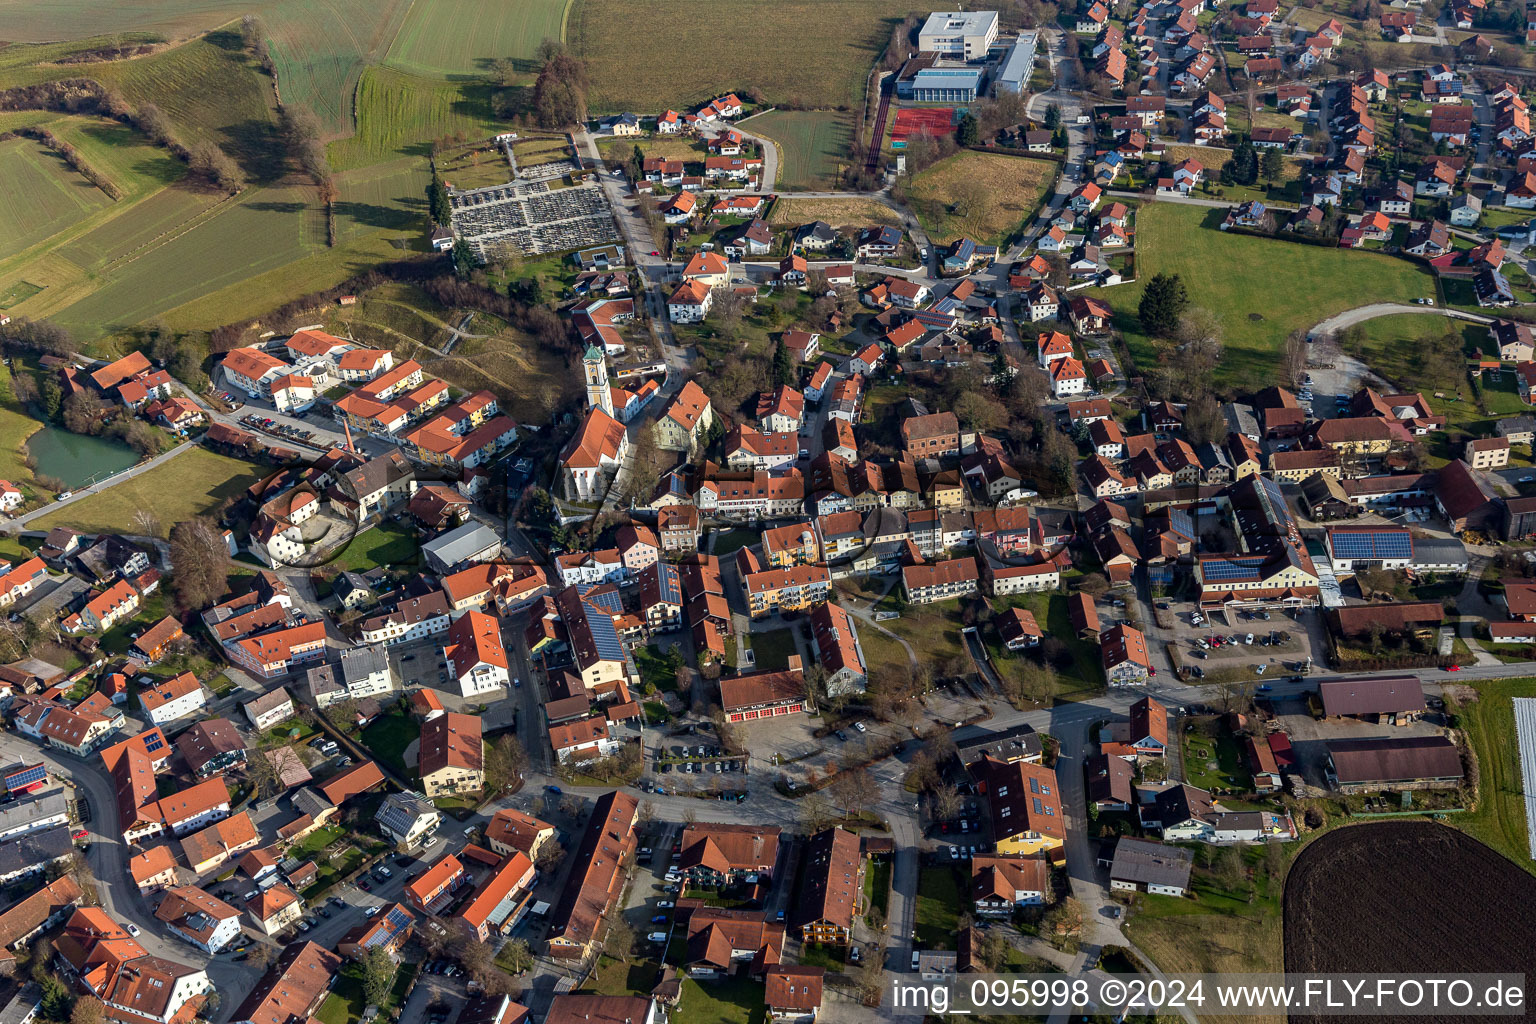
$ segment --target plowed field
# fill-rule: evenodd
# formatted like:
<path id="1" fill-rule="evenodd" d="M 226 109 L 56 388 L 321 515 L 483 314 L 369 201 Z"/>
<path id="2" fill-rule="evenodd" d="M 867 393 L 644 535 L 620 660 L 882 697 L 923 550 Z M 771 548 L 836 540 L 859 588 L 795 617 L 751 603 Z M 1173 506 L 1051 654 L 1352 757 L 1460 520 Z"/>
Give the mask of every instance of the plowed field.
<path id="1" fill-rule="evenodd" d="M 1284 897 L 1285 971 L 1289 972 L 1437 972 L 1536 973 L 1536 878 L 1488 847 L 1451 828 L 1428 822 L 1398 821 L 1344 828 L 1316 840 L 1301 853 L 1288 874 Z M 1473 1021 L 1482 1017 L 1416 1016 L 1414 1021 Z"/>

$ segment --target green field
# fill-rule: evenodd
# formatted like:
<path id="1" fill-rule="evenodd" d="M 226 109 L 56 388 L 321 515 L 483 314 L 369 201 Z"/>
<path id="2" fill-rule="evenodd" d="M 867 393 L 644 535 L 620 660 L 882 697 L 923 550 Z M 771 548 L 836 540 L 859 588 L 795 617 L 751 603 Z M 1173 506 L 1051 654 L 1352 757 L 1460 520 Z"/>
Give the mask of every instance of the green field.
<path id="1" fill-rule="evenodd" d="M 331 144 L 329 154 L 333 168 L 341 171 L 407 156 L 426 157 L 430 140 L 443 135 L 462 134 L 471 139 L 490 137 L 499 130 L 491 116 L 484 88 L 473 83 L 440 81 L 410 75 L 382 67 L 369 67 L 363 74 L 357 91 L 358 131 L 355 136 Z"/>
<path id="2" fill-rule="evenodd" d="M 80 0 L 41 5 L 5 0 L 0 5 L 4 39 L 21 41 L 70 39 L 90 33 L 147 33 L 178 42 L 227 25 L 232 30 L 213 37 L 232 52 L 239 48 L 238 21 L 244 14 L 255 14 L 266 29 L 285 102 L 311 107 L 327 130 L 340 134 L 350 128 L 352 91 L 362 66 L 378 59 L 394 39 L 411 4 L 406 0 L 330 0 L 322 5 L 295 0 L 257 0 L 249 3 L 225 0 L 191 3 L 186 0 L 149 0 L 108 7 Z M 47 44 L 36 47 L 16 47 L 15 67 L 50 59 L 84 44 Z M 119 67 L 101 63 L 89 65 L 91 74 L 114 74 Z M 80 68 L 63 65 L 40 77 L 61 77 L 60 70 L 79 74 Z M 121 67 L 157 61 L 159 56 L 121 63 Z M 101 45 L 107 39 L 97 36 L 90 45 Z M 14 62 L 0 61 L 1 72 Z"/>
<path id="3" fill-rule="evenodd" d="M 1478 805 L 1468 814 L 1447 816 L 1447 821 L 1500 852 L 1527 871 L 1536 872 L 1536 863 L 1529 857 L 1518 743 L 1515 733 L 1512 699 L 1516 697 L 1536 697 L 1536 679 L 1485 680 L 1477 686 L 1477 700 L 1461 708 L 1462 724 L 1478 757 L 1479 787 Z"/>
<path id="4" fill-rule="evenodd" d="M 130 326 L 211 291 L 285 264 L 310 249 L 324 246 L 323 224 L 312 213 L 317 210 L 312 189 L 297 186 L 250 189 L 236 202 L 223 206 L 191 228 L 117 267 L 97 291 L 53 315 L 54 320 L 87 338 L 100 331 Z"/>
<path id="5" fill-rule="evenodd" d="M 131 527 L 135 512 L 143 508 L 157 516 L 164 534 L 176 523 L 215 512 L 224 499 L 238 494 L 262 476 L 264 468 L 195 446 L 149 471 L 41 517 L 32 528 L 47 530 L 60 525 L 91 533 L 139 532 Z"/>
<path id="6" fill-rule="evenodd" d="M 538 44 L 545 38 L 560 40 L 568 0 L 517 0 L 513 2 L 486 3 L 479 0 L 437 0 L 412 5 L 386 56 L 387 65 L 414 74 L 430 76 L 483 76 L 493 59 L 513 59 L 524 70 L 537 70 L 532 63 Z"/>
<path id="7" fill-rule="evenodd" d="M 268 181 L 284 172 L 284 153 L 277 137 L 271 86 L 241 51 L 229 48 L 230 33 L 220 33 L 215 43 L 204 38 L 151 57 L 91 66 L 91 76 L 118 88 L 132 104 L 154 103 L 167 115 L 184 144 L 209 143 L 219 146 L 236 159 L 248 178 Z"/>
<path id="8" fill-rule="evenodd" d="M 430 181 L 430 172 L 425 162 L 417 158 L 404 158 L 346 172 L 336 176 L 340 197 L 336 204 L 338 240 L 344 242 L 360 238 L 381 228 L 419 232 L 424 227 L 425 205 L 425 190 Z"/>
<path id="9" fill-rule="evenodd" d="M 831 111 L 770 111 L 741 122 L 742 130 L 765 136 L 778 144 L 780 159 L 776 187 L 815 191 L 829 190 L 836 186 L 840 168 L 847 164 L 852 143 L 852 124 L 847 115 Z"/>
<path id="10" fill-rule="evenodd" d="M 113 120 L 90 117 L 64 117 L 48 126 L 61 139 L 74 145 L 88 164 L 107 177 L 123 191 L 125 198 L 151 193 L 180 180 L 186 173 L 185 166 L 163 149 L 152 145 L 146 138 L 129 127 Z"/>
<path id="11" fill-rule="evenodd" d="M 592 79 L 591 106 L 596 114 L 632 110 L 638 114 L 696 106 L 714 96 L 751 86 L 761 89 L 766 103 L 856 110 L 862 105 L 867 76 L 888 40 L 891 26 L 914 8 L 907 0 L 843 0 L 831 5 L 802 0 L 773 4 L 750 0 L 577 0 L 568 20 L 567 36 L 574 51 L 588 61 Z"/>
<path id="12" fill-rule="evenodd" d="M 1434 282 L 1425 270 L 1394 257 L 1223 233 L 1215 227 L 1222 215 L 1220 211 L 1168 203 L 1145 204 L 1137 215 L 1137 283 L 1095 291 L 1111 305 L 1133 359 L 1144 369 L 1156 364 L 1160 345 L 1140 332 L 1135 310 L 1146 281 L 1157 273 L 1179 274 L 1194 306 L 1211 310 L 1222 320 L 1226 349 L 1214 379 L 1218 388 L 1254 387 L 1256 382 L 1275 379 L 1285 338 L 1291 330 L 1306 329 L 1334 314 L 1370 302 L 1401 302 L 1434 293 Z"/>
<path id="13" fill-rule="evenodd" d="M 0 141 L 0 178 L 6 185 L 0 192 L 0 258 L 11 256 L 55 234 L 94 212 L 111 205 L 112 201 L 104 192 L 64 164 L 61 158 L 37 142 L 23 137 Z"/>
<path id="14" fill-rule="evenodd" d="M 306 3 L 301 0 L 279 0 L 259 12 L 271 40 L 271 48 L 284 103 L 305 105 L 319 117 L 324 130 L 336 136 L 350 133 L 353 127 L 353 98 L 358 78 L 366 64 L 374 63 L 388 50 L 408 12 L 422 18 L 422 11 L 437 11 L 443 0 L 423 0 L 414 4 L 409 0 L 328 0 L 323 4 Z"/>

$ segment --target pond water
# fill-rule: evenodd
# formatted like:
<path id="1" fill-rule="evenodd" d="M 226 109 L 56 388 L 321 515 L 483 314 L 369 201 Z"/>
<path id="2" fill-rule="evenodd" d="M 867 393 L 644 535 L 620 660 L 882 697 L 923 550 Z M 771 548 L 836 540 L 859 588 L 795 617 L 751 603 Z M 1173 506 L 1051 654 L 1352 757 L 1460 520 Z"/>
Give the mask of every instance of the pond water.
<path id="1" fill-rule="evenodd" d="M 81 486 L 137 464 L 138 456 L 131 448 L 119 442 L 72 433 L 59 427 L 48 426 L 32 435 L 27 442 L 28 451 L 34 457 L 37 473 L 57 478 L 70 488 Z"/>

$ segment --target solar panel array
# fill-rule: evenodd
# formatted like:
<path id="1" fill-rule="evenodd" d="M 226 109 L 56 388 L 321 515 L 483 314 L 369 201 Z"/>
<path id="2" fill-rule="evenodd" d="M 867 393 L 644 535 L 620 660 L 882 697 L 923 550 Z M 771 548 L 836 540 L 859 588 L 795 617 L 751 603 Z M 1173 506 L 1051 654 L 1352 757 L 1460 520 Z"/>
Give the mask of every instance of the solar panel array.
<path id="1" fill-rule="evenodd" d="M 625 656 L 624 647 L 617 634 L 612 618 L 605 614 L 596 613 L 587 615 L 589 627 L 597 654 L 601 659 L 622 661 Z"/>
<path id="2" fill-rule="evenodd" d="M 149 753 L 153 753 L 163 748 L 165 744 L 163 736 L 157 731 L 145 737 L 145 750 Z"/>
<path id="3" fill-rule="evenodd" d="M 1257 575 L 1263 565 L 1263 558 L 1213 558 L 1201 561 L 1200 566 L 1202 578 L 1208 581 L 1218 582 L 1251 578 Z"/>
<path id="4" fill-rule="evenodd" d="M 1406 530 L 1363 531 L 1329 532 L 1330 542 L 1333 553 L 1336 557 L 1367 560 L 1406 559 L 1412 556 L 1411 538 Z"/>
<path id="5" fill-rule="evenodd" d="M 1175 509 L 1169 512 L 1169 523 L 1172 530 L 1183 537 L 1193 540 L 1195 536 L 1193 518 L 1187 510 L 1181 509 Z"/>
<path id="6" fill-rule="evenodd" d="M 46 768 L 44 764 L 40 763 L 34 766 L 29 766 L 22 769 L 5 777 L 5 784 L 8 791 L 13 791 L 42 782 L 46 779 Z"/>
<path id="7" fill-rule="evenodd" d="M 679 573 L 675 567 L 667 563 L 657 563 L 658 573 L 658 589 L 661 600 L 676 604 L 682 604 L 682 594 Z"/>

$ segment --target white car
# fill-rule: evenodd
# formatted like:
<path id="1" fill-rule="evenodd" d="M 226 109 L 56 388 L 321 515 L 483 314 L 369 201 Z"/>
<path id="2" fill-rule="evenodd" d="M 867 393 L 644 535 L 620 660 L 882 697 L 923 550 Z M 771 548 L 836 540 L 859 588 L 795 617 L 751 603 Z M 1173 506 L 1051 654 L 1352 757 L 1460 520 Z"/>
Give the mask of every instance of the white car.
<path id="1" fill-rule="evenodd" d="M 855 729 L 862 733 L 867 732 L 866 725 L 861 721 L 857 721 L 853 724 Z"/>
<path id="2" fill-rule="evenodd" d="M 135 936 L 140 935 L 140 930 L 136 925 L 129 921 L 125 926 L 130 935 Z"/>
<path id="3" fill-rule="evenodd" d="M 371 906 L 366 909 L 364 913 L 366 918 L 371 918 L 379 913 L 381 907 L 377 906 Z"/>

